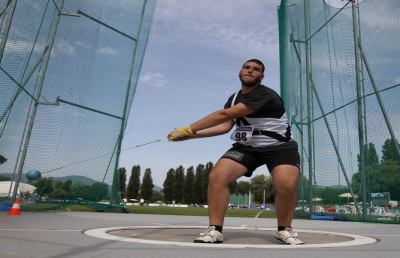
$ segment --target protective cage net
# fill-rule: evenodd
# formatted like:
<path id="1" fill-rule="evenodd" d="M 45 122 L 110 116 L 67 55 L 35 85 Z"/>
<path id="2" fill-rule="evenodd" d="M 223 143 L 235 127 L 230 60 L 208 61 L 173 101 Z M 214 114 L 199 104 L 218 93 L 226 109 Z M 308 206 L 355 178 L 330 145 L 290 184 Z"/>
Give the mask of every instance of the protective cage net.
<path id="1" fill-rule="evenodd" d="M 333 213 L 343 215 L 336 218 L 399 222 L 398 200 L 400 202 L 400 159 L 398 142 L 400 135 L 400 47 L 398 43 L 400 37 L 400 1 L 396 0 L 282 0 L 278 10 L 279 20 L 281 75 L 281 93 L 284 100 L 294 137 L 298 141 L 302 161 L 298 197 L 298 209 L 310 213 Z"/>
<path id="2" fill-rule="evenodd" d="M 128 116 L 144 55 L 151 21 L 155 6 L 155 0 L 108 1 L 94 0 L 50 0 L 46 1 L 14 0 L 0 0 L 0 7 L 0 160 L 0 199 L 4 205 L 18 197 L 22 200 L 22 204 L 37 204 L 41 202 L 67 202 L 77 201 L 91 203 L 120 203 L 118 174 L 117 169 L 120 145 Z"/>

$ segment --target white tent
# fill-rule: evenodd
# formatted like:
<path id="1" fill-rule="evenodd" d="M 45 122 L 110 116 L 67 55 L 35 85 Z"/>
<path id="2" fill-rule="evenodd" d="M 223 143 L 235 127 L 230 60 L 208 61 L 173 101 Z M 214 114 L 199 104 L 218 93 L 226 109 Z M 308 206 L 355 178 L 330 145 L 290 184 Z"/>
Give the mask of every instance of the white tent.
<path id="1" fill-rule="evenodd" d="M 352 197 L 351 193 L 347 192 L 345 193 L 343 193 L 339 195 L 339 197 L 346 198 L 351 198 Z M 355 198 L 358 198 L 357 194 L 356 196 L 355 194 Z"/>
<path id="2" fill-rule="evenodd" d="M 10 181 L 0 181 L 0 197 L 7 197 L 9 194 L 10 196 L 13 194 L 14 188 L 14 182 Z M 33 193 L 36 189 L 37 188 L 29 184 L 20 182 L 19 185 L 18 190 L 19 194 L 20 192 L 24 193 L 28 192 Z M 11 192 L 10 190 L 10 186 L 12 183 Z"/>

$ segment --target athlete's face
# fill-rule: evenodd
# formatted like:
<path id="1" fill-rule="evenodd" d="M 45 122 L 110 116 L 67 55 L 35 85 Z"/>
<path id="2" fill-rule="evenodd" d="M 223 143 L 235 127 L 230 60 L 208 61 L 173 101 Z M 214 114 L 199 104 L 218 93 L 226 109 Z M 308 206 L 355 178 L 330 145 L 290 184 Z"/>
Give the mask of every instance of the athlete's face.
<path id="1" fill-rule="evenodd" d="M 264 78 L 263 69 L 261 65 L 254 62 L 246 62 L 248 63 L 244 63 L 239 73 L 239 78 L 243 85 L 248 86 L 253 86 L 259 84 L 262 80 Z"/>

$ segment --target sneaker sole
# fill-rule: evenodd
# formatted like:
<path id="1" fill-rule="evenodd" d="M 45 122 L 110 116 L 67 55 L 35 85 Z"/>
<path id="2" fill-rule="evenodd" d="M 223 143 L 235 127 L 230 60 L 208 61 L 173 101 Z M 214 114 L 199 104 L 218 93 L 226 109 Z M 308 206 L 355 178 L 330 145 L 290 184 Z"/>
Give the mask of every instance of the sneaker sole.
<path id="1" fill-rule="evenodd" d="M 281 238 L 273 237 L 278 240 L 282 243 L 288 245 L 303 245 L 304 243 L 293 244 L 287 243 L 280 239 Z"/>
<path id="2" fill-rule="evenodd" d="M 219 244 L 224 242 L 222 241 L 208 242 L 203 241 L 199 240 L 194 240 L 194 243 L 199 243 L 214 244 Z"/>

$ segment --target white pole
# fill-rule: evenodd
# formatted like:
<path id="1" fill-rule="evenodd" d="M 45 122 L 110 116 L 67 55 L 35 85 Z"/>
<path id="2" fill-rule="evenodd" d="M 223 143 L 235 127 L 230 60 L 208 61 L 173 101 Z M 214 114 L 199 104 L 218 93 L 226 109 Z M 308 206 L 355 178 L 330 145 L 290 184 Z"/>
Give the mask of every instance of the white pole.
<path id="1" fill-rule="evenodd" d="M 265 209 L 265 197 L 266 191 L 264 188 L 263 193 L 263 209 Z"/>
<path id="2" fill-rule="evenodd" d="M 249 189 L 249 196 L 248 209 L 250 209 L 251 205 L 251 192 Z"/>

